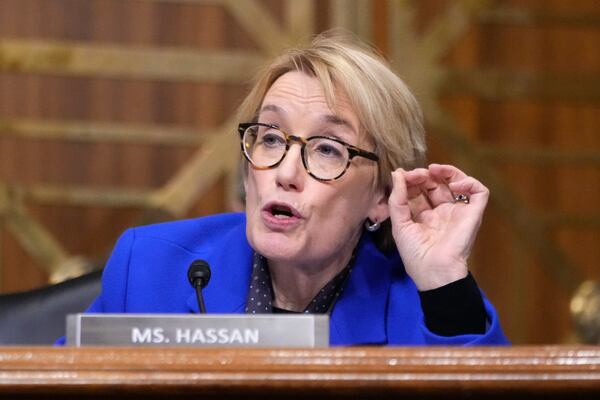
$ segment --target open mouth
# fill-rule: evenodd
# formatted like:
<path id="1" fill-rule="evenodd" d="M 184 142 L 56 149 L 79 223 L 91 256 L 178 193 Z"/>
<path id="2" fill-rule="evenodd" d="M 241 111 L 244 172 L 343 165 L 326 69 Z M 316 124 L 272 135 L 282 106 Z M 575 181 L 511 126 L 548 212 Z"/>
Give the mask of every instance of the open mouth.
<path id="1" fill-rule="evenodd" d="M 287 205 L 283 204 L 276 204 L 274 203 L 267 206 L 266 210 L 274 217 L 280 219 L 290 218 L 295 217 L 300 217 L 300 215 L 291 207 Z"/>
<path id="2" fill-rule="evenodd" d="M 294 215 L 288 207 L 276 205 L 271 208 L 271 212 L 273 216 L 281 218 L 290 217 Z"/>

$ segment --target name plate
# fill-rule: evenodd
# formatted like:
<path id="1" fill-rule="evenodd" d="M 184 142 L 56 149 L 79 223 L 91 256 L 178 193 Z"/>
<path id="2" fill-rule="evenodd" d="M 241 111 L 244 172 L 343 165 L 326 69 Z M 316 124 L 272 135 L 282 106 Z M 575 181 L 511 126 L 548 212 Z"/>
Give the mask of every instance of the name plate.
<path id="1" fill-rule="evenodd" d="M 198 315 L 166 314 L 76 314 L 67 316 L 67 330 L 66 345 L 71 346 L 161 346 L 225 347 L 329 347 L 329 317 L 325 315 L 275 315 L 271 314 L 259 315 L 231 315 L 209 314 Z"/>

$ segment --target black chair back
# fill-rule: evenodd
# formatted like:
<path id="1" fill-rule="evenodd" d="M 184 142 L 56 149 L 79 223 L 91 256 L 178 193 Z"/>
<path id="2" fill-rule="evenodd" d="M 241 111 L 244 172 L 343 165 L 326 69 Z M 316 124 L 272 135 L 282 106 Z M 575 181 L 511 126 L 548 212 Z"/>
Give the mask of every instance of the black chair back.
<path id="1" fill-rule="evenodd" d="M 10 294 L 0 295 L 0 345 L 51 345 L 60 337 L 65 335 L 66 325 L 66 315 L 83 312 L 100 293 L 101 283 L 101 271 L 94 272 L 57 284 L 29 291 Z"/>

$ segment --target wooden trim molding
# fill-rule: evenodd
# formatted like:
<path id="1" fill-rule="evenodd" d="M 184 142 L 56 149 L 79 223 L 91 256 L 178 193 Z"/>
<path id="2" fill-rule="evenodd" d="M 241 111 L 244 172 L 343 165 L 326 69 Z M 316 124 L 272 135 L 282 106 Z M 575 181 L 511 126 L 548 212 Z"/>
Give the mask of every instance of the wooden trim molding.
<path id="1" fill-rule="evenodd" d="M 383 348 L 275 349 L 125 348 L 0 348 L 0 396 L 73 397 L 150 397 L 155 396 L 217 398 L 318 398 L 508 398 L 574 398 L 597 398 L 600 394 L 600 347 L 596 346 L 449 348 L 445 347 Z"/>

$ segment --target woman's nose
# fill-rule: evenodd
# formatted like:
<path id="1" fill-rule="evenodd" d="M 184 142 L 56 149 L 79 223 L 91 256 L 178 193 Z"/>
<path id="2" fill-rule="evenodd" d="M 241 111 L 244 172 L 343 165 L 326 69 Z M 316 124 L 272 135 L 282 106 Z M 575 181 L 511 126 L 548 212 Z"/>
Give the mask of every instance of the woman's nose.
<path id="1" fill-rule="evenodd" d="M 292 142 L 285 156 L 281 162 L 276 168 L 276 175 L 277 185 L 286 190 L 294 190 L 299 191 L 303 190 L 304 182 L 306 178 L 307 174 L 302 163 L 301 146 Z"/>

